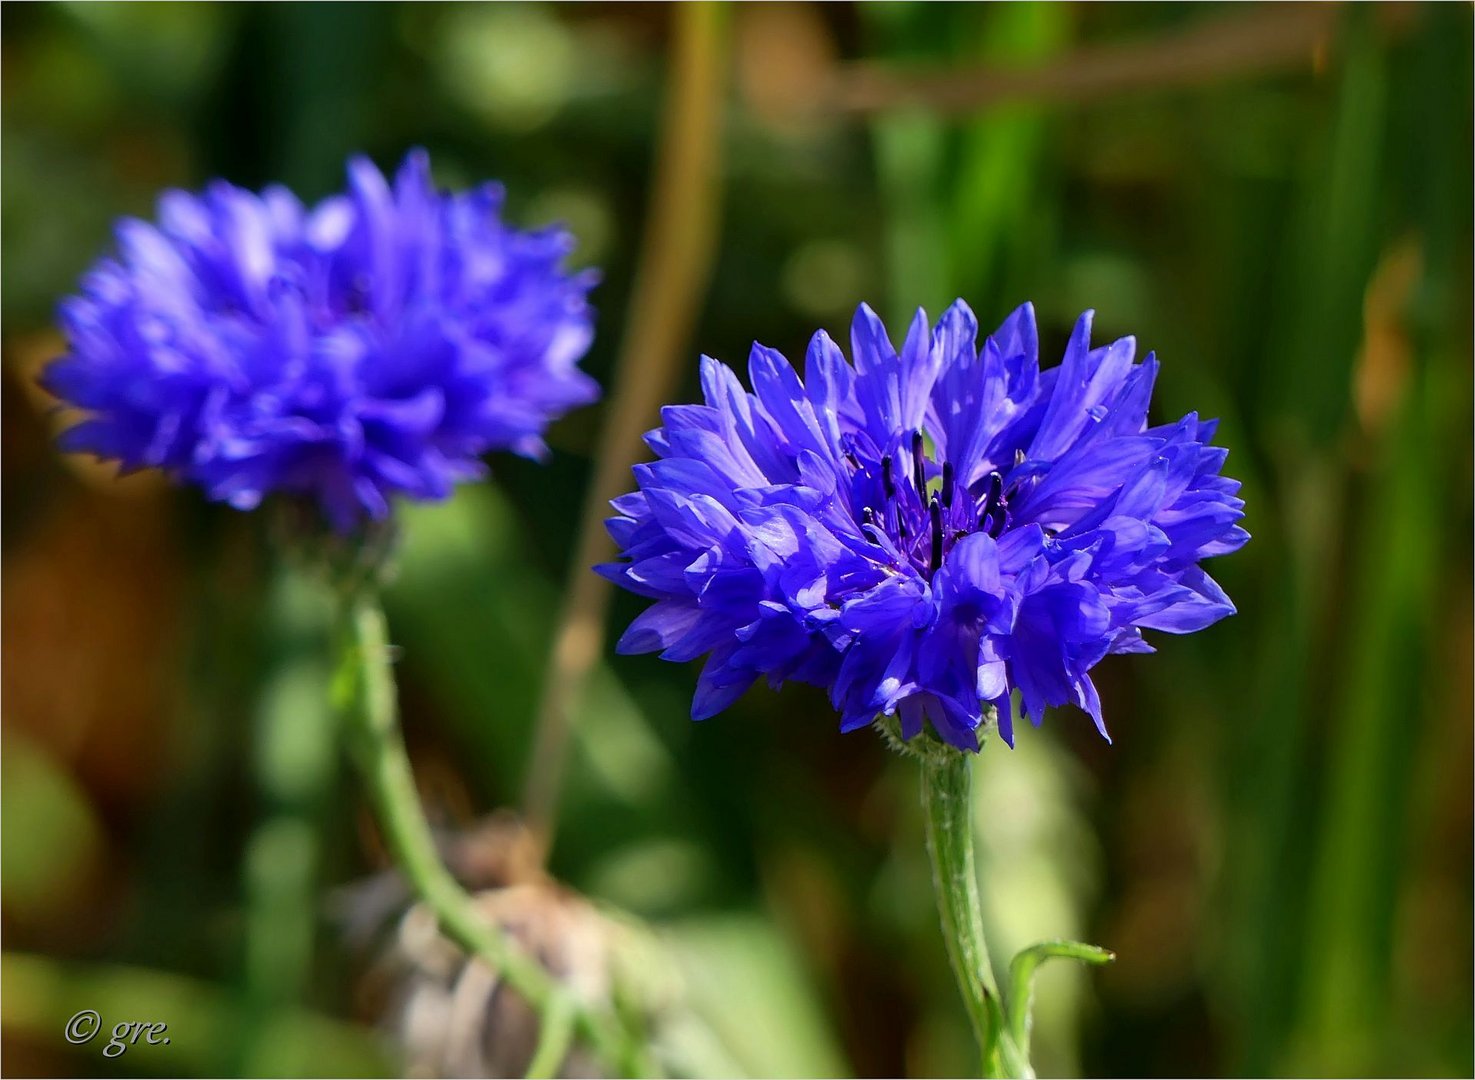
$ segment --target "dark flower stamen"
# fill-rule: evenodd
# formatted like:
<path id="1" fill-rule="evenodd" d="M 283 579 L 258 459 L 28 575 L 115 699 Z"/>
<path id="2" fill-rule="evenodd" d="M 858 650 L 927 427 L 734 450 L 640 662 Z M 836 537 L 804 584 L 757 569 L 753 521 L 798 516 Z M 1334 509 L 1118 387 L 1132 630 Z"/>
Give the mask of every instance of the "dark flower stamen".
<path id="1" fill-rule="evenodd" d="M 943 464 L 941 498 L 943 506 L 950 507 L 952 503 L 954 483 L 954 470 L 951 461 Z"/>
<path id="2" fill-rule="evenodd" d="M 985 507 L 998 500 L 1002 492 L 1002 476 L 995 470 L 989 474 L 984 499 Z"/>
<path id="3" fill-rule="evenodd" d="M 1002 476 L 996 471 L 989 474 L 982 503 L 982 507 L 978 524 L 979 529 L 996 538 L 1003 530 L 1006 521 L 1007 499 L 1004 494 Z"/>
<path id="4" fill-rule="evenodd" d="M 931 538 L 930 571 L 935 574 L 942 564 L 943 554 L 943 535 L 941 517 L 941 505 L 935 495 L 929 501 L 929 510 L 931 526 Z"/>
<path id="5" fill-rule="evenodd" d="M 887 500 L 894 498 L 895 494 L 894 481 L 891 472 L 892 458 L 888 455 L 883 455 L 880 462 L 880 469 L 883 488 Z"/>

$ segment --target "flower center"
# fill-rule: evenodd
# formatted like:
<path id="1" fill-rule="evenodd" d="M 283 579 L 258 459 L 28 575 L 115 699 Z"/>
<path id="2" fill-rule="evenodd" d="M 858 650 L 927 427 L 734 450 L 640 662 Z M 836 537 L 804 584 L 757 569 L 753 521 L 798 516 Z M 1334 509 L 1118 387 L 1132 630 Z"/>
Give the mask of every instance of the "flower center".
<path id="1" fill-rule="evenodd" d="M 922 431 L 913 432 L 905 456 L 886 454 L 879 461 L 879 499 L 874 490 L 861 511 L 862 529 L 873 544 L 880 544 L 881 533 L 889 537 L 897 551 L 930 580 L 943 563 L 948 551 L 960 538 L 981 530 L 996 539 L 1008 525 L 1008 492 L 1001 474 L 995 470 L 970 489 L 958 484 L 952 462 L 932 463 L 932 480 L 941 479 L 935 488 L 929 486 L 929 465 Z M 854 466 L 860 465 L 853 456 L 847 456 Z"/>

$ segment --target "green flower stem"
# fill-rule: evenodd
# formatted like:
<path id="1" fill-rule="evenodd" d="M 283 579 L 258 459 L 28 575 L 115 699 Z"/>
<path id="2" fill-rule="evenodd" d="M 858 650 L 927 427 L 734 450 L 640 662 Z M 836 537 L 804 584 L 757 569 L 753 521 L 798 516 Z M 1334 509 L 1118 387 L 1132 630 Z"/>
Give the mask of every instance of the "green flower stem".
<path id="1" fill-rule="evenodd" d="M 536 960 L 518 948 L 500 928 L 477 913 L 471 898 L 442 863 L 419 799 L 398 723 L 396 697 L 384 616 L 373 586 L 347 588 L 342 595 L 340 665 L 335 688 L 348 739 L 373 802 L 384 838 L 397 865 L 449 938 L 485 962 L 538 1013 L 541 1023 L 553 1030 L 551 1039 L 545 1030 L 534 1065 L 551 1073 L 562 1061 L 548 1062 L 563 1027 L 584 1038 L 602 1059 L 629 1076 L 640 1063 L 639 1050 L 612 1016 L 590 1010 L 571 997 Z"/>
<path id="2" fill-rule="evenodd" d="M 538 1042 L 526 1074 L 527 1080 L 545 1080 L 559 1075 L 558 1070 L 567 1056 L 573 1033 L 573 1016 L 568 1006 L 569 998 L 564 996 L 543 1016 Z"/>
<path id="3" fill-rule="evenodd" d="M 1030 1076 L 1027 1062 L 1021 1060 L 1004 1028 L 1004 1014 L 984 935 L 975 861 L 971 809 L 971 760 L 965 753 L 939 747 L 918 755 L 922 774 L 922 796 L 927 842 L 942 929 L 949 957 L 979 1047 L 984 1077 Z"/>

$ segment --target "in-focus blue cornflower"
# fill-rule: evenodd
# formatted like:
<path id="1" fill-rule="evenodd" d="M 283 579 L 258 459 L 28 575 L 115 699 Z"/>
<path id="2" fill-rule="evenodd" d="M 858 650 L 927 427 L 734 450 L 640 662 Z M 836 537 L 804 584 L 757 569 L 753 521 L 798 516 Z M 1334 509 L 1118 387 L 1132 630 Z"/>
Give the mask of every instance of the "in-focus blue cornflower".
<path id="1" fill-rule="evenodd" d="M 160 198 L 157 224 L 125 219 L 117 228 L 118 256 L 98 262 L 59 311 L 70 351 L 48 367 L 41 381 L 54 395 L 89 415 L 61 436 L 61 447 L 119 461 L 125 471 L 155 466 L 202 487 L 209 497 L 246 510 L 277 491 L 312 498 L 340 532 L 388 514 L 391 496 L 443 499 L 457 482 L 484 474 L 479 455 L 496 448 L 536 457 L 546 450 L 540 434 L 551 419 L 598 396 L 598 386 L 576 366 L 592 339 L 592 316 L 586 298 L 595 276 L 560 269 L 574 241 L 564 230 L 517 231 L 501 222 L 502 189 L 490 184 L 462 194 L 439 194 L 431 182 L 428 155 L 409 153 L 392 184 L 365 158 L 348 163 L 349 191 L 308 208 L 281 186 L 257 195 L 217 180 L 199 196 L 172 190 Z"/>
<path id="2" fill-rule="evenodd" d="M 1047 706 L 1076 704 L 1106 733 L 1090 669 L 1109 652 L 1151 652 L 1140 631 L 1194 632 L 1235 611 L 1231 601 L 1197 563 L 1245 543 L 1237 481 L 1218 475 L 1228 451 L 1208 445 L 1216 425 L 1191 414 L 1176 423 L 1149 427 L 1146 417 L 1157 361 L 1135 364 L 1133 339 L 1090 348 L 1091 312 L 1080 317 L 1060 367 L 1040 371 L 1033 308 L 1022 306 L 978 349 L 975 315 L 958 300 L 932 330 L 919 310 L 899 355 L 874 312 L 862 305 L 852 326 L 853 368 L 825 332 L 813 336 L 802 381 L 782 354 L 755 344 L 749 362 L 751 394 L 725 364 L 702 358 L 705 405 L 668 406 L 647 441 L 659 460 L 634 468 L 639 490 L 615 500 L 609 527 L 626 560 L 599 568 L 608 578 L 657 601 L 625 632 L 618 649 L 685 661 L 710 653 L 693 702 L 694 718 L 707 718 L 729 705 L 761 674 L 776 686 L 789 678 L 827 687 L 846 731 L 895 715 L 905 739 L 919 734 L 926 721 L 947 744 L 976 751 L 987 704 L 995 707 L 1000 735 L 1013 745 L 1010 691 L 1019 691 L 1024 714 L 1038 725 Z"/>

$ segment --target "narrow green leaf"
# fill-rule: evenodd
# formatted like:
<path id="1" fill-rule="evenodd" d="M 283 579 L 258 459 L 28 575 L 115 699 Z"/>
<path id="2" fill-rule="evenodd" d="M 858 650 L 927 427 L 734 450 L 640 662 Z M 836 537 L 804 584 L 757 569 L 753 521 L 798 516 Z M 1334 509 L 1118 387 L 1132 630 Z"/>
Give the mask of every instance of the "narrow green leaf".
<path id="1" fill-rule="evenodd" d="M 1115 953 L 1097 946 L 1066 940 L 1049 940 L 1029 947 L 1021 951 L 1011 962 L 1009 1012 L 1004 1042 L 1011 1043 L 1027 1066 L 1029 1048 L 1034 974 L 1039 965 L 1051 958 L 1071 959 L 1093 965 L 1102 965 L 1115 961 Z"/>

